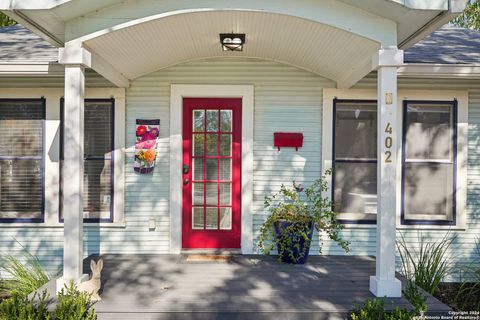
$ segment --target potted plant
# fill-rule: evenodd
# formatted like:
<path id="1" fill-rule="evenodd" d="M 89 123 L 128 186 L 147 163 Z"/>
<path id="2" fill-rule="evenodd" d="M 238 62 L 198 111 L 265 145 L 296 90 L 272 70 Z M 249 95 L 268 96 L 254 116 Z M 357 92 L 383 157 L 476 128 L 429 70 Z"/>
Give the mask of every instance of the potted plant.
<path id="1" fill-rule="evenodd" d="M 349 250 L 349 243 L 341 238 L 340 232 L 344 227 L 337 219 L 337 214 L 332 209 L 332 202 L 324 195 L 329 188 L 325 177 L 332 172 L 328 171 L 322 177 L 306 188 L 294 182 L 291 189 L 282 184 L 279 192 L 270 197 L 265 197 L 265 208 L 269 211 L 269 215 L 261 228 L 261 233 L 258 246 L 266 254 L 277 248 L 280 261 L 295 264 L 303 264 L 307 261 L 314 228 L 319 232 L 325 232 L 331 240 L 337 242 L 348 254 Z"/>

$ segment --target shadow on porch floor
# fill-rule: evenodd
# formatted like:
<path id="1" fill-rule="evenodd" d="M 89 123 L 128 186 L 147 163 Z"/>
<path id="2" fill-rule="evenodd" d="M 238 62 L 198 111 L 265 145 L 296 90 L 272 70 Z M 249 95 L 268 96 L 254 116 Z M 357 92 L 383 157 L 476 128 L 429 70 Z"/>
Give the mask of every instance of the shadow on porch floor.
<path id="1" fill-rule="evenodd" d="M 292 266 L 278 263 L 274 257 L 256 256 L 234 256 L 230 262 L 187 262 L 185 255 L 103 255 L 105 268 L 102 273 L 102 300 L 95 305 L 99 320 L 146 319 L 150 320 L 167 319 L 345 319 L 355 302 L 360 303 L 373 296 L 369 291 L 369 276 L 373 274 L 375 269 L 375 259 L 371 257 L 349 256 L 314 256 L 309 258 L 309 264 Z M 439 313 L 448 312 L 449 308 L 434 298 L 429 296 L 429 311 Z M 386 307 L 392 304 L 409 306 L 408 302 L 403 298 L 387 300 Z M 84 270 L 89 271 L 90 257 L 85 259 Z M 54 281 L 49 283 L 49 290 L 54 290 Z"/>

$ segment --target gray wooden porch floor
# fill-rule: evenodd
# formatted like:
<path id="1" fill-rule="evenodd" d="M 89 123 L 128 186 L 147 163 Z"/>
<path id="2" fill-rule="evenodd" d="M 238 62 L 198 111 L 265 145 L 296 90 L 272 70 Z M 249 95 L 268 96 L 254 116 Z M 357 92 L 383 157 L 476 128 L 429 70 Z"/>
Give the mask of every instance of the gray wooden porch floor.
<path id="1" fill-rule="evenodd" d="M 375 258 L 354 256 L 330 256 L 310 257 L 308 264 L 295 266 L 278 263 L 274 257 L 234 255 L 231 262 L 186 262 L 186 255 L 103 255 L 105 268 L 102 273 L 102 300 L 95 305 L 99 320 L 114 319 L 118 320 L 132 319 L 261 319 L 344 319 L 355 302 L 359 303 L 374 296 L 368 291 L 369 277 L 375 271 Z M 450 309 L 432 297 L 429 297 L 430 311 L 445 313 Z M 385 305 L 395 304 L 409 306 L 408 302 L 403 299 L 389 299 Z M 89 257 L 85 261 L 85 273 L 89 271 Z M 48 287 L 53 290 L 53 281 Z"/>

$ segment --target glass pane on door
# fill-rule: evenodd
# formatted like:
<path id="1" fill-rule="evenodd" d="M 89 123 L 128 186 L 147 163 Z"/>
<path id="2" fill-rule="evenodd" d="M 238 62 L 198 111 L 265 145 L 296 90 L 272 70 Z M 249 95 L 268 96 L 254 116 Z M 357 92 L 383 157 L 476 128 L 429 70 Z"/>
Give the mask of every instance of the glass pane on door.
<path id="1" fill-rule="evenodd" d="M 215 230 L 232 230 L 232 224 L 232 142 L 233 114 L 232 110 L 194 110 L 193 114 L 192 153 L 193 174 L 192 229 Z"/>

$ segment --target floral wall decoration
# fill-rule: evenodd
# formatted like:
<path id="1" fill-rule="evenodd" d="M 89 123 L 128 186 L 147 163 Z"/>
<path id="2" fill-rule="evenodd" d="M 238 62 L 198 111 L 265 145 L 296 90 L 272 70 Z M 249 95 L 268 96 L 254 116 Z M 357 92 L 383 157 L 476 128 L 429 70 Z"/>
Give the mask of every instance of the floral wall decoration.
<path id="1" fill-rule="evenodd" d="M 153 172 L 154 167 L 156 158 L 156 149 L 157 139 L 159 135 L 160 123 L 159 119 L 152 120 L 148 120 L 136 119 L 136 135 L 135 154 L 134 171 L 143 174 L 149 173 Z"/>

